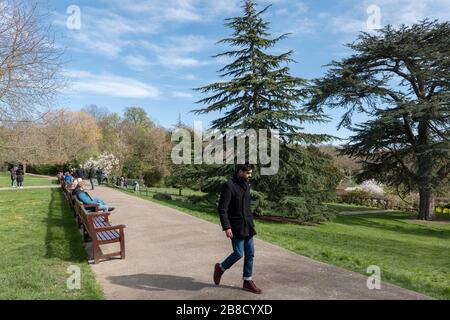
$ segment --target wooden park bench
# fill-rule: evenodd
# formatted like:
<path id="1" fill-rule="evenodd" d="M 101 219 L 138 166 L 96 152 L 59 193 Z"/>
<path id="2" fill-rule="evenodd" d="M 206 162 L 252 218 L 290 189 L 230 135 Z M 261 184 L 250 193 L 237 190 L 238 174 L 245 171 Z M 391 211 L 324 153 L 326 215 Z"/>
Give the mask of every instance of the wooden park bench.
<path id="1" fill-rule="evenodd" d="M 89 237 L 92 241 L 92 246 L 94 261 L 95 264 L 99 263 L 100 259 L 111 258 L 119 255 L 121 259 L 125 259 L 125 242 L 124 231 L 125 225 L 111 225 L 109 217 L 111 213 L 107 212 L 100 212 L 97 205 L 85 205 L 77 199 L 74 199 L 75 203 L 74 208 L 76 213 L 78 226 L 83 229 L 83 240 L 88 241 Z M 106 244 L 115 243 L 120 241 L 120 251 L 106 254 L 102 253 L 100 246 Z"/>

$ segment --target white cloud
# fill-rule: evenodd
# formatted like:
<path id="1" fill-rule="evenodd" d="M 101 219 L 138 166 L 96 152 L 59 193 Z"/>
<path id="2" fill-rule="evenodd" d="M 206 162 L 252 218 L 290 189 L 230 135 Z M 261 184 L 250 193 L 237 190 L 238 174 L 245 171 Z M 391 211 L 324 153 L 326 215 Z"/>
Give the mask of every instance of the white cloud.
<path id="1" fill-rule="evenodd" d="M 166 19 L 169 21 L 173 21 L 192 22 L 197 22 L 202 21 L 202 17 L 191 10 L 184 8 L 169 8 L 166 13 Z"/>
<path id="2" fill-rule="evenodd" d="M 148 41 L 142 40 L 137 42 L 136 45 L 152 54 L 156 55 L 157 62 L 166 67 L 175 68 L 198 67 L 214 63 L 214 60 L 200 60 L 200 58 L 196 58 L 194 55 L 200 52 L 203 52 L 213 47 L 216 41 L 217 40 L 210 39 L 203 36 L 193 35 L 189 35 L 181 37 L 179 36 L 173 37 L 169 37 L 162 43 L 158 45 Z"/>
<path id="3" fill-rule="evenodd" d="M 412 1 L 404 0 L 366 0 L 365 5 L 366 9 L 370 4 L 378 5 L 381 10 L 382 25 L 391 24 L 396 25 L 405 24 L 409 25 L 425 18 L 435 19 L 439 19 L 443 21 L 447 21 L 450 20 L 450 2 L 447 0 L 416 0 Z"/>
<path id="4" fill-rule="evenodd" d="M 352 10 L 344 14 L 339 14 L 335 15 L 331 14 L 328 17 L 329 20 L 328 27 L 332 32 L 337 33 L 355 34 L 361 31 L 370 31 L 367 27 L 367 22 L 370 16 L 367 12 L 368 7 L 376 4 L 380 9 L 381 26 L 390 24 L 396 26 L 403 24 L 407 25 L 411 25 L 423 19 L 428 18 L 432 20 L 437 19 L 444 21 L 450 20 L 450 1 L 446 0 L 416 0 L 412 1 L 408 0 L 366 0 L 363 2 L 356 2 Z"/>
<path id="5" fill-rule="evenodd" d="M 70 70 L 64 74 L 72 81 L 69 90 L 73 92 L 93 93 L 94 94 L 124 98 L 158 98 L 160 94 L 159 89 L 153 86 L 131 78 L 123 77 L 111 74 L 104 74 L 98 75 L 87 71 L 79 70 Z"/>
<path id="6" fill-rule="evenodd" d="M 136 0 L 132 1 L 114 0 L 102 0 L 105 2 L 112 3 L 121 10 L 130 13 L 137 14 L 145 14 L 148 20 L 162 24 L 168 21 L 181 23 L 188 22 L 210 22 L 215 20 L 218 15 L 228 14 L 239 9 L 240 0 L 153 0 Z"/>
<path id="7" fill-rule="evenodd" d="M 335 17 L 330 20 L 330 29 L 331 29 L 333 33 L 343 33 L 356 34 L 360 32 L 361 31 L 368 31 L 367 28 L 367 24 L 365 20 L 360 20 L 349 17 L 339 16 Z"/>
<path id="8" fill-rule="evenodd" d="M 124 48 L 130 44 L 129 37 L 155 34 L 160 31 L 160 26 L 150 21 L 145 21 L 139 18 L 134 19 L 115 13 L 113 9 L 102 9 L 85 6 L 81 8 L 81 30 L 67 30 L 67 35 L 71 41 L 70 48 L 76 51 L 95 53 L 111 59 L 117 58 L 122 52 Z M 66 28 L 66 15 L 54 13 L 55 18 L 54 25 L 64 28 Z"/>
<path id="9" fill-rule="evenodd" d="M 194 100 L 195 97 L 194 96 L 192 93 L 176 91 L 172 92 L 172 95 L 177 98 L 180 98 Z"/>
<path id="10" fill-rule="evenodd" d="M 182 75 L 180 78 L 180 79 L 190 81 L 194 81 L 199 79 L 194 75 L 192 74 L 185 74 L 187 75 Z"/>
<path id="11" fill-rule="evenodd" d="M 198 59 L 173 55 L 159 55 L 158 58 L 158 62 L 163 65 L 166 66 L 174 68 L 179 67 L 196 67 L 206 65 L 209 63 L 207 62 L 198 60 Z"/>
<path id="12" fill-rule="evenodd" d="M 124 57 L 124 59 L 125 63 L 132 69 L 139 71 L 143 71 L 144 69 L 152 64 L 147 58 L 141 55 L 128 55 Z"/>
<path id="13" fill-rule="evenodd" d="M 306 17 L 302 18 L 296 19 L 296 21 L 288 26 L 287 25 L 287 29 L 285 32 L 291 33 L 294 35 L 307 34 L 311 34 L 317 31 L 319 24 L 318 22 L 310 19 L 311 18 Z"/>

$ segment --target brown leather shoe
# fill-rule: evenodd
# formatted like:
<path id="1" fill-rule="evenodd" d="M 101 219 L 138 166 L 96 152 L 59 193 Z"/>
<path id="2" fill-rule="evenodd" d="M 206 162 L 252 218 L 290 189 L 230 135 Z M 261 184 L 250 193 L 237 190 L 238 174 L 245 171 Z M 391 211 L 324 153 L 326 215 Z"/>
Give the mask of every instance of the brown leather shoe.
<path id="1" fill-rule="evenodd" d="M 213 275 L 214 283 L 217 285 L 219 285 L 221 280 L 221 276 L 222 276 L 224 272 L 221 270 L 220 265 L 219 263 L 216 263 L 214 269 L 214 277 Z"/>
<path id="2" fill-rule="evenodd" d="M 252 280 L 248 281 L 244 280 L 243 285 L 243 289 L 256 294 L 260 294 L 262 293 L 262 289 L 258 288 Z"/>

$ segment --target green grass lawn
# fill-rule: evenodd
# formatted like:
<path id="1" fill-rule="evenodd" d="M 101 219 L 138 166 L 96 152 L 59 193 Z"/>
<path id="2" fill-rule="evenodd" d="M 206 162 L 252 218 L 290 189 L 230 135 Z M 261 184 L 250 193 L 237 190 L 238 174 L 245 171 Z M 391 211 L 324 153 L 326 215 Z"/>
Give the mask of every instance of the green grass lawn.
<path id="1" fill-rule="evenodd" d="M 27 175 L 25 175 L 23 186 L 45 186 L 54 184 L 58 184 L 56 178 L 52 180 L 45 177 L 39 177 Z M 0 188 L 5 187 L 9 187 L 11 186 L 10 173 L 6 172 L 1 172 L 0 175 Z"/>
<path id="2" fill-rule="evenodd" d="M 104 298 L 101 287 L 96 283 L 94 275 L 89 266 L 83 246 L 81 236 L 78 232 L 72 213 L 60 189 L 24 189 L 19 192 L 7 191 L 0 191 L 0 237 L 1 241 L 0 252 L 0 299 L 52 299 L 100 299 Z M 78 266 L 81 270 L 81 290 L 68 290 L 66 282 L 70 274 L 66 273 L 67 268 L 72 265 Z"/>
<path id="3" fill-rule="evenodd" d="M 354 271 L 366 275 L 367 266 L 376 265 L 380 267 L 382 280 L 412 290 L 428 295 L 435 298 L 450 299 L 450 223 L 428 222 L 419 222 L 415 220 L 416 214 L 405 212 L 393 212 L 382 214 L 369 214 L 354 216 L 339 216 L 332 222 L 312 227 L 308 226 L 281 224 L 260 221 L 256 221 L 256 226 L 258 233 L 258 238 L 270 242 L 302 255 Z M 176 197 L 171 201 L 158 201 L 151 198 L 152 194 L 147 197 L 141 193 L 140 197 L 149 199 L 157 203 L 165 205 L 214 223 L 219 224 L 219 220 L 214 208 L 204 204 L 195 205 L 182 201 L 181 197 Z"/>

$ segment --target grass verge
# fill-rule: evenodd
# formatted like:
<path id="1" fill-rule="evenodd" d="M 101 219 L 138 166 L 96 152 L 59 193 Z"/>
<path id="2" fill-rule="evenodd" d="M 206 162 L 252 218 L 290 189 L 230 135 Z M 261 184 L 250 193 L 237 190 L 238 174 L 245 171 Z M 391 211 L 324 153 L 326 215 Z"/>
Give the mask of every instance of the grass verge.
<path id="1" fill-rule="evenodd" d="M 81 237 L 77 229 L 71 210 L 68 206 L 60 189 L 25 189 L 18 192 L 0 191 L 0 237 L 1 241 L 0 254 L 0 299 L 13 300 L 21 299 L 28 300 L 46 300 L 103 299 L 104 297 L 101 287 L 97 284 L 94 274 L 88 264 Z M 67 279 L 72 275 L 66 271 L 71 266 L 76 266 L 80 268 L 81 274 L 81 290 L 68 290 L 67 285 Z"/>

